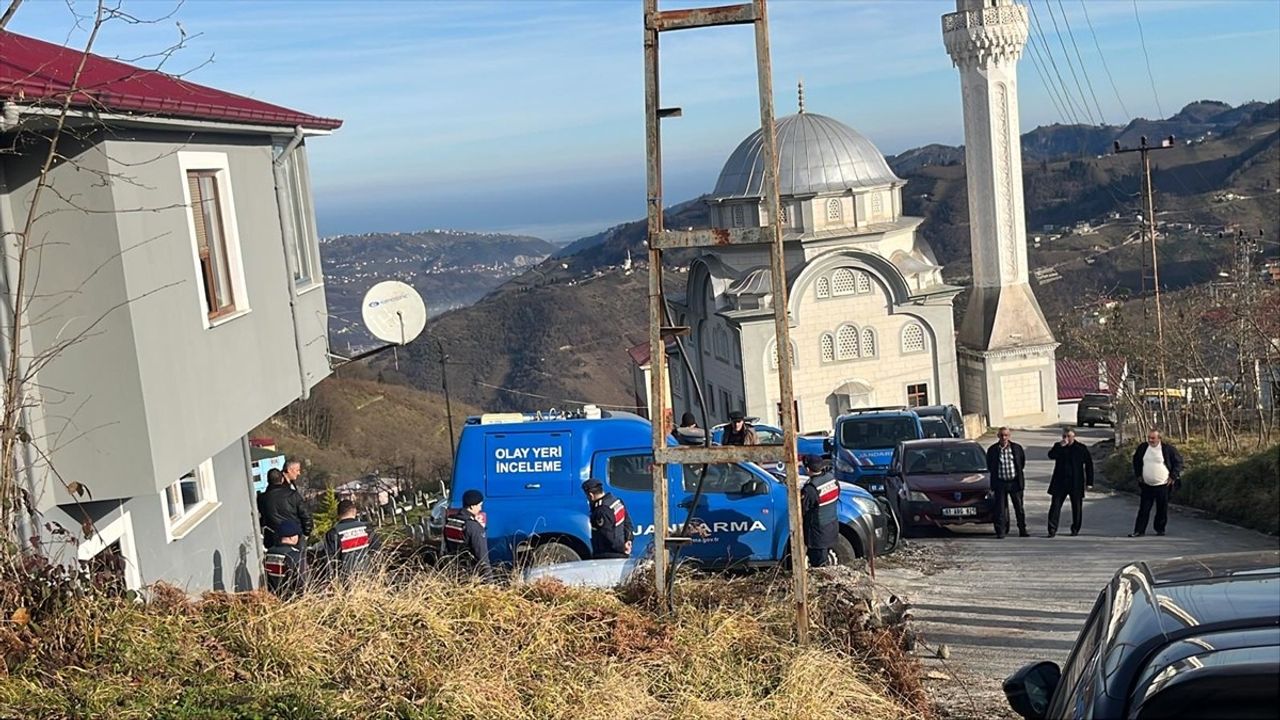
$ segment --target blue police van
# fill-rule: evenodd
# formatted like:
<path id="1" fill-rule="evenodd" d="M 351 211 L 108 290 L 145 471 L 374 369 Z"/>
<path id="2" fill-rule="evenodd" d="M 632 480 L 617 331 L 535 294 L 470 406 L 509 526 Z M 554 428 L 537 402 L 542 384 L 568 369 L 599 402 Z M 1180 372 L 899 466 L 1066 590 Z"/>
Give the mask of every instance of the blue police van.
<path id="1" fill-rule="evenodd" d="M 904 407 L 856 409 L 837 418 L 831 441 L 836 479 L 866 486 L 882 480 L 887 473 L 894 450 L 899 442 L 924 438 L 924 432 L 919 417 L 912 411 Z"/>
<path id="2" fill-rule="evenodd" d="M 594 477 L 625 504 L 636 530 L 632 556 L 643 555 L 653 540 L 653 515 L 651 425 L 647 420 L 631 413 L 603 411 L 590 407 L 571 416 L 557 413 L 500 413 L 468 418 L 460 436 L 449 500 L 449 512 L 456 512 L 463 493 L 472 488 L 483 492 L 491 562 L 543 564 L 574 561 L 590 557 L 589 508 L 580 484 Z M 708 465 L 694 513 L 695 525 L 704 524 L 708 534 L 683 546 L 680 556 L 708 567 L 776 564 L 787 554 L 789 538 L 786 489 L 778 479 L 753 463 Z M 876 552 L 877 535 L 883 538 L 887 524 L 874 498 L 859 487 L 842 483 L 838 507 L 841 534 L 834 552 L 842 563 Z M 693 502 L 702 466 L 667 466 L 672 530 L 680 529 Z"/>

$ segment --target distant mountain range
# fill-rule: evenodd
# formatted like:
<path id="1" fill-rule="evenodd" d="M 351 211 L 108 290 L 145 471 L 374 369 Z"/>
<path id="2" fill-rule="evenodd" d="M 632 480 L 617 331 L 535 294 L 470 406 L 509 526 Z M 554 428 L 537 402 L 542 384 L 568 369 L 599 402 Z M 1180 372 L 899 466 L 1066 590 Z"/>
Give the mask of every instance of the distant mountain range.
<path id="1" fill-rule="evenodd" d="M 364 330 L 361 320 L 360 301 L 367 289 L 381 280 L 397 279 L 413 285 L 423 296 L 432 315 L 473 303 L 506 281 L 521 274 L 544 260 L 556 250 L 556 246 L 537 237 L 445 230 L 425 230 L 415 232 L 344 235 L 322 239 L 321 248 L 330 316 L 330 336 L 336 351 L 345 352 L 348 344 L 358 348 L 373 341 Z"/>

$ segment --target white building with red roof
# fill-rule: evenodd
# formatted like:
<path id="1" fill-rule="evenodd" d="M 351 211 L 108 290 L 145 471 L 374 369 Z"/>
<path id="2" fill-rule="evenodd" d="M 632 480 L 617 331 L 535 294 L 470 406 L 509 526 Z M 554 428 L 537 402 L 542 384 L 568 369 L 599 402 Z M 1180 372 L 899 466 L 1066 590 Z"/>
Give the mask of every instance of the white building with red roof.
<path id="1" fill-rule="evenodd" d="M 326 304 L 307 164 L 307 141 L 338 129 L 340 123 L 36 39 L 0 31 L 0 228 L 5 242 L 0 343 L 6 362 L 15 341 L 19 350 L 18 425 L 24 429 L 16 464 L 33 512 L 14 531 L 55 558 L 117 568 L 125 585 L 136 590 L 161 580 L 193 592 L 257 588 L 262 550 L 251 483 L 249 431 L 329 375 Z"/>

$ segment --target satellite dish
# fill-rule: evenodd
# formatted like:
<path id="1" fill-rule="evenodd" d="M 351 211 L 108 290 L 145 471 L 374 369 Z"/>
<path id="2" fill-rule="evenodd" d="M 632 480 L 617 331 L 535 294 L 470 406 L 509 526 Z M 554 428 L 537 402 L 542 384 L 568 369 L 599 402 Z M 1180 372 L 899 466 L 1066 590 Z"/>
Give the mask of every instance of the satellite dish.
<path id="1" fill-rule="evenodd" d="M 406 344 L 416 338 L 425 328 L 427 313 L 425 304 L 419 293 L 408 284 L 398 281 L 383 281 L 369 289 L 362 300 L 362 319 L 373 336 L 384 342 L 400 345 Z"/>

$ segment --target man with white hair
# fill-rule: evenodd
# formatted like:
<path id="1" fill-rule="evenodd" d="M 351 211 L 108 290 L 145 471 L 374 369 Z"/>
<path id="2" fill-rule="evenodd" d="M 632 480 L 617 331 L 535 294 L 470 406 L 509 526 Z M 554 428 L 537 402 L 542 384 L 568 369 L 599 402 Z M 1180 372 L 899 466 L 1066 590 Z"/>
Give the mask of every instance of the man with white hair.
<path id="1" fill-rule="evenodd" d="M 1152 505 L 1155 505 L 1154 528 L 1156 535 L 1163 536 L 1166 530 L 1168 501 L 1171 491 L 1177 487 L 1184 464 L 1181 455 L 1174 446 L 1162 440 L 1161 432 L 1154 428 L 1148 431 L 1147 443 L 1139 445 L 1133 456 L 1133 468 L 1140 490 L 1140 502 L 1134 530 L 1128 537 L 1140 537 L 1145 535 Z"/>

